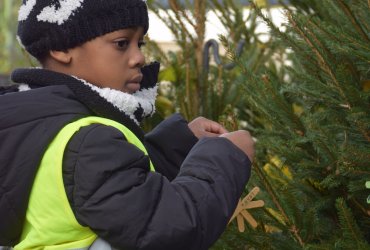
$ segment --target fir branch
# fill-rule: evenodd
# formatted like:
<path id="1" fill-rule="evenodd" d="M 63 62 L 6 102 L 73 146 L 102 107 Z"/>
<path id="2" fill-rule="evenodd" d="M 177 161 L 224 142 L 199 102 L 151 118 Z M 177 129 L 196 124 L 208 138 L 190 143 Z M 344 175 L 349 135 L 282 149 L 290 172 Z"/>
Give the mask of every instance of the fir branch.
<path id="1" fill-rule="evenodd" d="M 370 177 L 370 171 L 367 171 L 355 170 L 350 171 L 354 174 L 365 175 L 369 175 Z"/>
<path id="2" fill-rule="evenodd" d="M 268 209 L 265 207 L 262 208 L 262 209 L 267 216 L 275 222 L 274 226 L 278 227 L 281 230 L 285 229 L 283 228 L 284 227 L 286 227 L 285 221 L 280 217 L 283 217 L 279 214 L 278 213 L 274 214 L 271 211 L 272 208 Z M 266 228 L 263 223 L 262 225 L 263 227 L 266 232 Z M 284 226 L 282 228 L 281 224 L 282 225 Z"/>
<path id="3" fill-rule="evenodd" d="M 176 12 L 180 12 L 182 15 L 194 30 L 196 30 L 196 25 L 191 19 L 186 12 L 184 8 L 179 8 L 178 4 L 176 0 L 171 0 L 170 2 L 171 8 L 175 10 Z"/>
<path id="4" fill-rule="evenodd" d="M 335 41 L 339 43 L 340 41 L 340 39 L 336 36 L 331 33 L 327 30 L 327 26 L 325 25 L 319 25 L 316 21 L 315 19 L 308 19 L 308 24 L 312 26 L 313 28 L 321 31 L 330 38 L 330 39 Z"/>
<path id="5" fill-rule="evenodd" d="M 360 24 L 358 22 L 356 18 L 353 14 L 349 7 L 342 1 L 344 0 L 338 0 L 339 5 L 340 7 L 344 12 L 350 20 L 353 25 L 355 28 L 366 41 L 370 43 L 370 39 L 368 37 L 366 33 L 362 28 Z"/>
<path id="6" fill-rule="evenodd" d="M 205 37 L 205 32 L 206 26 L 205 28 L 206 18 L 206 1 L 202 0 L 195 0 L 194 5 L 195 5 L 194 10 L 194 14 L 196 22 L 196 29 L 195 27 L 196 35 L 196 40 L 194 44 L 197 49 L 195 50 L 197 69 L 197 75 L 199 76 L 201 75 L 203 64 L 202 66 L 203 60 L 203 48 Z M 200 76 L 197 80 L 198 80 L 198 84 L 196 85 L 197 89 L 197 94 L 198 96 L 200 86 L 202 79 Z"/>
<path id="7" fill-rule="evenodd" d="M 195 44 L 195 40 L 188 30 L 185 26 L 185 25 L 180 15 L 179 14 L 179 9 L 177 4 L 177 0 L 169 0 L 170 6 L 172 10 L 173 10 L 176 17 L 176 20 L 180 27 L 180 30 L 186 34 L 187 34 L 187 36 L 191 41 L 194 45 Z M 175 35 L 175 32 L 174 33 Z"/>
<path id="8" fill-rule="evenodd" d="M 227 27 L 228 22 L 229 23 L 233 23 L 232 22 L 230 18 L 232 16 L 228 14 L 230 13 L 226 13 L 227 8 L 226 8 L 220 4 L 221 3 L 217 0 L 212 0 L 212 3 L 214 7 L 217 11 L 214 11 L 216 15 L 217 15 L 219 20 L 222 22 L 223 26 Z M 218 10 L 221 13 L 217 13 Z"/>
<path id="9" fill-rule="evenodd" d="M 168 11 L 165 11 L 164 9 L 164 7 L 161 7 L 163 11 L 164 11 L 166 12 L 166 15 L 161 14 L 159 11 L 160 10 L 152 9 L 156 15 L 163 23 L 167 24 L 167 26 L 175 37 L 178 44 L 181 44 L 181 40 L 185 40 L 184 35 L 186 32 L 186 30 L 184 31 L 185 33 L 182 33 L 181 31 L 181 27 L 178 23 L 171 15 Z M 181 35 L 183 39 L 180 38 Z M 189 34 L 187 34 L 187 35 L 191 35 Z"/>
<path id="10" fill-rule="evenodd" d="M 269 18 L 264 15 L 259 7 L 252 2 L 251 1 L 251 5 L 255 10 L 257 14 L 266 24 L 271 30 L 272 31 L 270 32 L 289 44 L 292 49 L 297 53 L 302 54 L 305 60 L 301 60 L 300 64 L 301 63 L 307 63 L 311 62 L 311 66 L 316 64 L 316 62 L 310 54 L 306 53 L 305 52 L 305 46 L 302 46 L 291 37 L 287 35 L 287 32 L 282 32 Z M 316 74 L 315 70 L 311 70 L 311 74 Z M 287 6 L 286 11 L 290 12 L 290 10 Z"/>
<path id="11" fill-rule="evenodd" d="M 336 201 L 336 209 L 337 207 L 340 222 L 343 233 L 344 240 L 355 240 L 357 244 L 355 244 L 358 248 L 359 249 L 364 249 L 364 246 L 367 245 L 363 239 L 363 237 L 362 233 L 358 227 L 352 215 L 350 210 L 346 204 L 343 198 L 338 198 Z"/>
<path id="12" fill-rule="evenodd" d="M 272 87 L 271 80 L 266 76 L 262 76 L 262 81 L 269 92 L 272 96 L 273 99 L 280 109 L 285 111 L 284 114 L 286 114 L 290 119 L 290 121 L 293 121 L 294 127 L 294 131 L 297 135 L 302 136 L 306 133 L 305 128 L 299 118 L 294 113 L 289 105 L 276 90 Z"/>
<path id="13" fill-rule="evenodd" d="M 304 246 L 304 242 L 299 234 L 299 230 L 290 220 L 279 201 L 278 196 L 277 196 L 268 180 L 263 173 L 261 167 L 256 162 L 254 165 L 254 169 L 259 177 L 260 179 L 263 183 L 267 191 L 271 197 L 273 202 L 280 212 L 285 222 L 290 228 L 289 230 L 293 235 L 302 247 Z"/>
<path id="14" fill-rule="evenodd" d="M 315 43 L 314 44 L 318 46 L 321 49 L 326 52 L 326 54 L 329 58 L 329 60 L 333 60 L 334 62 L 334 58 L 330 51 L 329 51 L 327 47 L 324 46 L 322 42 L 318 39 L 317 35 L 313 32 L 316 29 L 311 29 L 307 28 L 305 31 L 310 35 Z M 308 27 L 313 27 L 308 25 L 312 24 L 311 20 L 308 17 L 308 19 L 307 21 Z"/>
<path id="15" fill-rule="evenodd" d="M 351 109 L 351 105 L 348 100 L 344 92 L 335 76 L 335 75 L 331 68 L 326 62 L 323 56 L 320 52 L 314 45 L 308 37 L 304 32 L 297 24 L 290 13 L 287 15 L 290 22 L 295 29 L 306 42 L 315 54 L 316 55 L 320 65 L 322 66 L 324 71 L 328 74 L 334 83 L 340 93 L 347 103 L 348 104 L 346 104 L 349 109 Z"/>
<path id="16" fill-rule="evenodd" d="M 366 208 L 363 207 L 360 203 L 361 202 L 358 202 L 356 198 L 351 198 L 351 200 L 360 210 L 365 216 L 370 216 L 370 211 L 367 211 Z"/>
<path id="17" fill-rule="evenodd" d="M 293 26 L 309 45 L 313 51 L 314 51 L 317 56 L 320 63 L 324 68 L 325 72 L 329 74 L 329 75 L 332 79 L 340 92 L 342 96 L 346 100 L 347 104 L 342 107 L 346 107 L 349 109 L 353 108 L 352 107 L 348 100 L 335 76 L 331 69 L 329 65 L 327 65 L 324 58 L 319 51 L 319 50 L 316 49 L 314 45 L 299 26 L 297 24 L 294 20 L 292 16 L 292 15 L 291 11 L 288 16 L 289 19 Z M 362 134 L 366 139 L 368 141 L 370 141 L 370 131 L 366 131 L 366 126 L 357 121 L 358 122 L 355 122 Z M 318 41 L 317 37 L 312 33 L 311 33 L 315 41 Z"/>

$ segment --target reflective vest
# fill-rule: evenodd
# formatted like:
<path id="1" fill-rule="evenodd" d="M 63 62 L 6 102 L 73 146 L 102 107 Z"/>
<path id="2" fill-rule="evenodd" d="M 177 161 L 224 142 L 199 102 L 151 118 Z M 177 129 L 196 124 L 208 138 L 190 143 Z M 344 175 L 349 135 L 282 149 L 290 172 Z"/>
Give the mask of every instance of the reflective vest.
<path id="1" fill-rule="evenodd" d="M 86 117 L 65 126 L 57 135 L 49 145 L 43 157 L 34 181 L 26 214 L 26 219 L 20 241 L 14 248 L 17 249 L 51 249 L 55 250 L 76 249 L 88 249 L 94 242 L 98 236 L 88 228 L 80 225 L 77 221 L 69 204 L 63 181 L 62 171 L 63 155 L 69 141 L 76 132 L 82 127 L 94 124 L 102 124 L 115 127 L 123 133 L 128 142 L 132 143 L 148 155 L 147 151 L 142 143 L 130 130 L 120 123 L 108 119 L 97 117 Z M 151 162 L 150 162 L 151 171 L 155 171 Z"/>

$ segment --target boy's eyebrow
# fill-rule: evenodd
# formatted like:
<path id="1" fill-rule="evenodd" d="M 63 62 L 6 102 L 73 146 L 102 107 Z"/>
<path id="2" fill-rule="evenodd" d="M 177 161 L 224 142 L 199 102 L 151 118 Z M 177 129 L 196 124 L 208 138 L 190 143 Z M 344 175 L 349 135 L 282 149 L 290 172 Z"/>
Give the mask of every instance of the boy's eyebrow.
<path id="1" fill-rule="evenodd" d="M 113 40 L 126 39 L 131 40 L 131 35 L 116 34 L 115 36 L 112 35 L 111 37 L 107 37 L 108 40 Z M 140 36 L 142 37 L 139 37 L 138 41 L 140 41 L 140 42 L 145 40 L 145 36 Z"/>
<path id="2" fill-rule="evenodd" d="M 108 33 L 108 37 L 111 39 L 126 38 L 133 36 L 137 30 L 136 28 L 125 28 L 127 29 L 118 30 L 113 32 L 109 34 Z M 144 40 L 145 35 L 143 34 L 141 34 L 139 38 L 139 40 Z"/>

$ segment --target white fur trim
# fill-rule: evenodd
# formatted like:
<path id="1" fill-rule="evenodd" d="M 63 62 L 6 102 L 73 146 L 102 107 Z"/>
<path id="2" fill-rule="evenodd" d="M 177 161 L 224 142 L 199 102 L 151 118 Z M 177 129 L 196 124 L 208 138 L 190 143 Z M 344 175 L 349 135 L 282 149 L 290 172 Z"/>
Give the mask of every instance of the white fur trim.
<path id="1" fill-rule="evenodd" d="M 21 6 L 18 12 L 18 21 L 23 21 L 27 19 L 32 10 L 36 3 L 36 0 L 28 0 L 25 4 Z"/>
<path id="2" fill-rule="evenodd" d="M 158 93 L 157 92 L 158 87 L 156 85 L 155 87 L 147 89 L 143 89 L 132 94 L 132 95 L 136 97 L 141 105 L 144 111 L 143 111 L 145 116 L 147 116 L 153 114 L 155 111 L 155 101 Z"/>
<path id="3" fill-rule="evenodd" d="M 63 24 L 66 20 L 68 20 L 71 15 L 73 15 L 74 11 L 79 8 L 82 4 L 84 0 L 59 0 L 60 6 L 61 7 L 57 10 L 55 5 L 53 5 L 45 7 L 37 17 L 38 22 L 39 21 L 43 21 L 51 23 L 56 23 L 59 25 Z"/>
<path id="4" fill-rule="evenodd" d="M 129 94 L 118 90 L 107 88 L 101 88 L 94 85 L 82 79 L 78 78 L 74 76 L 74 77 L 88 86 L 106 100 L 112 104 L 121 111 L 130 117 L 135 123 L 139 125 L 139 123 L 136 119 L 134 114 L 137 109 L 141 106 L 143 108 L 144 116 L 147 116 L 153 114 L 155 110 L 155 99 L 157 95 L 157 86 L 150 89 L 145 89 L 138 91 L 133 94 Z"/>
<path id="5" fill-rule="evenodd" d="M 31 90 L 31 89 L 28 84 L 19 84 L 18 89 L 19 89 L 19 93 L 20 92 Z"/>

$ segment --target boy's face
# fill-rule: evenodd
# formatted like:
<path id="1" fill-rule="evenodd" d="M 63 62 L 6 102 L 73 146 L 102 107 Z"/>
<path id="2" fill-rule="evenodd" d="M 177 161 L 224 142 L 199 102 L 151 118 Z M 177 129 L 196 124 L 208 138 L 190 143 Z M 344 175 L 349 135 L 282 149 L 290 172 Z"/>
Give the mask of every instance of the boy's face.
<path id="1" fill-rule="evenodd" d="M 74 75 L 95 85 L 102 87 L 106 87 L 122 91 L 128 93 L 133 93 L 139 89 L 142 78 L 141 68 L 145 63 L 145 59 L 140 47 L 144 44 L 143 39 L 143 27 L 132 28 L 124 29 L 103 35 L 70 50 L 72 56 L 72 60 L 70 66 Z"/>

